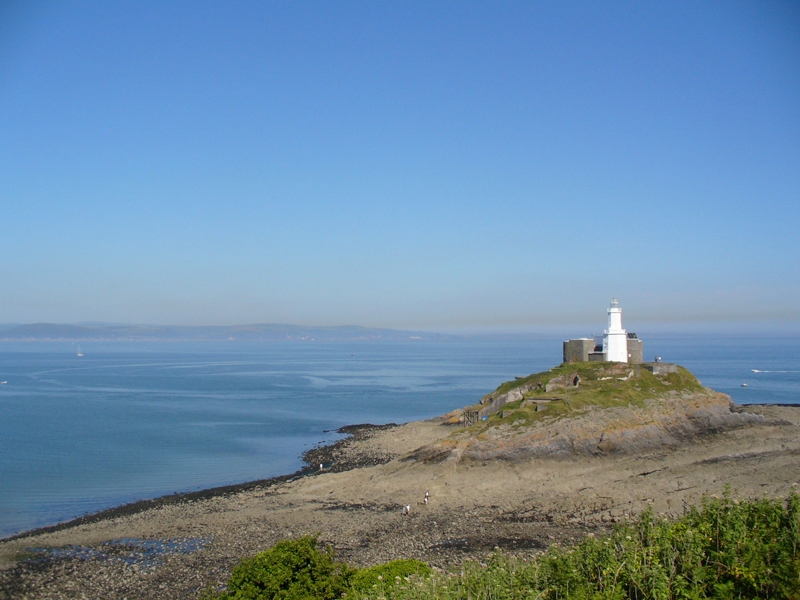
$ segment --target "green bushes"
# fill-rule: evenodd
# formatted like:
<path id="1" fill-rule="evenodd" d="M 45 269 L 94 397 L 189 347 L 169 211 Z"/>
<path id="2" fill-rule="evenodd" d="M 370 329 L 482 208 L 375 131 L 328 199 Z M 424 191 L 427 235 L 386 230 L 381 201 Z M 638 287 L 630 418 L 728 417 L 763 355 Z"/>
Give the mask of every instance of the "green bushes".
<path id="1" fill-rule="evenodd" d="M 728 498 L 704 500 L 703 504 L 675 522 L 655 518 L 647 512 L 636 525 L 616 528 L 608 539 L 588 539 L 572 550 L 551 550 L 539 561 L 538 589 L 549 592 L 548 597 L 565 596 L 583 598 L 800 598 L 800 534 L 800 498 L 792 494 L 784 504 L 770 499 L 739 503 Z"/>
<path id="2" fill-rule="evenodd" d="M 226 600 L 329 600 L 340 597 L 348 588 L 351 571 L 345 564 L 335 563 L 331 551 L 321 552 L 317 547 L 317 539 L 308 536 L 293 540 L 281 541 L 271 549 L 244 560 L 235 568 L 228 582 L 228 589 L 219 598 Z"/>
<path id="3" fill-rule="evenodd" d="M 413 559 L 400 559 L 356 571 L 351 579 L 352 593 L 357 594 L 368 594 L 375 590 L 380 596 L 392 592 L 396 586 L 408 581 L 412 576 L 423 577 L 431 573 L 431 568 L 424 562 Z"/>
<path id="4" fill-rule="evenodd" d="M 739 503 L 729 498 L 704 500 L 700 508 L 694 508 L 682 518 L 674 522 L 664 519 L 655 519 L 647 512 L 636 525 L 616 529 L 607 541 L 590 540 L 580 545 L 570 563 L 589 565 L 584 571 L 587 589 L 601 591 L 609 588 L 600 571 L 616 573 L 616 587 L 625 592 L 625 598 L 676 598 L 791 598 L 800 595 L 800 557 L 798 545 L 800 538 L 800 498 L 793 494 L 784 502 L 766 499 Z"/>
<path id="5" fill-rule="evenodd" d="M 353 599 L 380 598 L 399 600 L 558 600 L 563 598 L 594 600 L 669 600 L 755 598 L 800 599 L 800 496 L 792 494 L 785 501 L 768 499 L 739 502 L 727 496 L 721 499 L 707 499 L 675 521 L 657 518 L 647 511 L 636 524 L 618 526 L 605 538 L 589 537 L 573 548 L 554 547 L 529 562 L 496 552 L 485 565 L 467 562 L 459 573 L 431 572 L 423 562 L 402 560 L 355 571 L 334 563 L 330 554 L 317 551 L 313 537 L 281 543 L 271 550 L 243 562 L 232 575 L 227 598 L 331 598 L 342 593 Z M 254 586 L 253 581 L 295 581 L 294 586 Z M 263 573 L 269 565 L 281 568 L 276 576 Z M 304 558 L 289 560 L 283 553 L 296 551 Z M 235 595 L 246 589 L 252 595 Z M 315 551 L 320 562 L 311 559 Z M 300 576 L 289 573 L 298 568 Z M 269 555 L 281 547 L 281 553 Z"/>
<path id="6" fill-rule="evenodd" d="M 334 562 L 332 550 L 320 551 L 315 537 L 307 536 L 298 539 L 281 541 L 271 549 L 244 560 L 235 568 L 228 582 L 227 590 L 219 595 L 209 597 L 221 600 L 330 600 L 346 595 L 365 595 L 374 590 L 384 593 L 392 590 L 401 581 L 407 581 L 410 576 L 422 576 L 430 574 L 431 570 L 426 563 L 412 559 L 396 560 L 364 569 L 351 569 L 346 564 Z"/>

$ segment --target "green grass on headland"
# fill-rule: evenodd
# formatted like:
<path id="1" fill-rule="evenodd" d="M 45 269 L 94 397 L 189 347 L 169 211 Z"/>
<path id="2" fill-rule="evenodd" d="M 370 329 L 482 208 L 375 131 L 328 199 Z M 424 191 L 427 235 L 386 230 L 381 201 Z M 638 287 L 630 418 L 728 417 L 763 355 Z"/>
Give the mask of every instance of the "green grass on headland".
<path id="1" fill-rule="evenodd" d="M 547 371 L 506 382 L 500 385 L 491 395 L 496 396 L 518 388 L 528 388 L 538 383 L 545 385 L 549 381 L 559 376 L 578 375 L 581 381 L 578 389 L 601 391 L 616 387 L 626 387 L 621 384 L 626 384 L 644 394 L 676 390 L 699 391 L 704 389 L 695 376 L 683 367 L 678 367 L 678 372 L 660 376 L 654 375 L 641 365 L 607 362 L 578 362 L 576 363 L 564 363 Z M 546 394 L 541 390 L 537 392 L 526 392 L 527 395 Z M 634 374 L 626 381 L 621 380 L 631 372 Z"/>
<path id="2" fill-rule="evenodd" d="M 312 560 L 306 555 L 315 542 L 311 537 L 284 543 L 282 551 L 291 551 L 293 544 L 301 546 L 302 560 L 283 560 L 265 569 L 265 563 L 247 559 L 234 573 L 224 598 L 296 600 L 310 598 L 335 598 L 401 600 L 556 600 L 561 599 L 624 600 L 667 600 L 755 598 L 800 599 L 800 496 L 792 494 L 785 501 L 771 499 L 740 501 L 729 498 L 708 498 L 674 522 L 646 512 L 636 524 L 617 525 L 608 537 L 588 537 L 575 547 L 555 547 L 528 561 L 496 551 L 485 565 L 469 561 L 458 573 L 430 572 L 417 561 L 396 561 L 361 571 L 334 565 L 330 554 L 314 550 L 329 559 L 320 576 L 337 580 L 318 583 L 307 577 Z M 304 581 L 309 585 L 279 588 L 258 586 L 258 580 Z M 301 571 L 302 577 L 292 578 L 291 565 Z M 245 588 L 241 584 L 246 578 L 251 583 Z M 333 595 L 325 595 L 320 590 L 329 590 Z"/>
<path id="3" fill-rule="evenodd" d="M 515 426 L 524 426 L 549 417 L 565 416 L 589 407 L 609 408 L 616 406 L 644 406 L 644 400 L 657 398 L 673 392 L 678 394 L 699 393 L 705 389 L 693 374 L 682 367 L 678 367 L 678 372 L 665 375 L 655 375 L 640 365 L 602 362 L 583 362 L 579 363 L 566 363 L 547 371 L 504 383 L 481 401 L 487 405 L 493 399 L 519 389 L 523 399 L 506 403 L 500 411 L 490 415 L 488 420 L 476 424 L 476 429 L 485 429 L 506 423 Z M 569 382 L 563 386 L 553 386 L 553 382 Z M 579 382 L 577 386 L 570 385 L 577 376 Z M 537 410 L 537 405 L 546 405 L 546 410 Z M 475 405 L 471 409 L 478 410 L 483 406 Z M 548 382 L 552 390 L 547 391 Z"/>

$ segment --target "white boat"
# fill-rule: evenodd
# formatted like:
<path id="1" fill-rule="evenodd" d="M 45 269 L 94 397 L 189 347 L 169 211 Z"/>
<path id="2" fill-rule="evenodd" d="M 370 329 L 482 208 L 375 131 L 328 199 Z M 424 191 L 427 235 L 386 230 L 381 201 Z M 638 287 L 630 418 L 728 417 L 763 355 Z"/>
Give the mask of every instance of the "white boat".
<path id="1" fill-rule="evenodd" d="M 1 381 L 0 384 L 1 385 L 9 383 L 6 381 Z"/>
<path id="2" fill-rule="evenodd" d="M 84 355 L 81 350 L 80 346 L 79 346 L 77 354 L 77 357 L 83 357 Z"/>
<path id="3" fill-rule="evenodd" d="M 742 383 L 740 387 L 744 387 L 744 388 L 748 387 L 748 384 L 746 383 Z"/>

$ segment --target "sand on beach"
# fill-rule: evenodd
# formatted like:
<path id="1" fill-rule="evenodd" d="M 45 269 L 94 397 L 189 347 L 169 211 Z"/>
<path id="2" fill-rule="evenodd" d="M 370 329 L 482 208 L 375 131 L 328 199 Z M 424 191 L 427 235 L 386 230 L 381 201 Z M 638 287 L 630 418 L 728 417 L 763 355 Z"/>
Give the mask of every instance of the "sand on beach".
<path id="1" fill-rule="evenodd" d="M 332 464 L 357 468 L 316 470 L 306 477 L 270 482 L 205 498 L 187 499 L 89 523 L 0 542 L 0 598 L 185 598 L 196 597 L 202 590 L 223 585 L 233 566 L 242 558 L 267 548 L 282 539 L 313 533 L 335 548 L 339 558 L 353 565 L 367 565 L 402 557 L 417 557 L 443 569 L 486 556 L 496 547 L 525 556 L 556 542 L 569 543 L 641 513 L 649 505 L 658 513 L 677 515 L 706 495 L 724 493 L 727 488 L 740 497 L 785 496 L 800 482 L 800 408 L 788 406 L 749 406 L 736 409 L 763 416 L 763 420 L 696 438 L 693 442 L 626 455 L 583 456 L 505 461 L 461 461 L 455 454 L 438 463 L 407 459 L 411 452 L 447 438 L 453 430 L 440 419 L 369 430 L 338 446 Z M 137 540 L 168 540 L 167 550 L 147 552 Z M 29 548 L 67 548 L 59 553 L 30 553 Z M 410 515 L 402 515 L 402 506 L 411 505 Z"/>

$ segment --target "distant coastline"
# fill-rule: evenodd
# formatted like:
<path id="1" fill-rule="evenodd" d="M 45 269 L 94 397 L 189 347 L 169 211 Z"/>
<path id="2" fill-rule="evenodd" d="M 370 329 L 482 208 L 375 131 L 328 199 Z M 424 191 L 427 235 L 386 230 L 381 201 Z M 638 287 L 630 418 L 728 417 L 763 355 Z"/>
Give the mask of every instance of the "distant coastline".
<path id="1" fill-rule="evenodd" d="M 284 340 L 307 341 L 415 340 L 446 339 L 453 337 L 445 334 L 405 330 L 351 326 L 336 326 L 320 327 L 289 324 L 254 324 L 227 326 L 178 326 L 107 324 L 77 324 L 35 323 L 29 324 L 0 326 L 0 341 L 213 341 L 277 341 Z"/>

